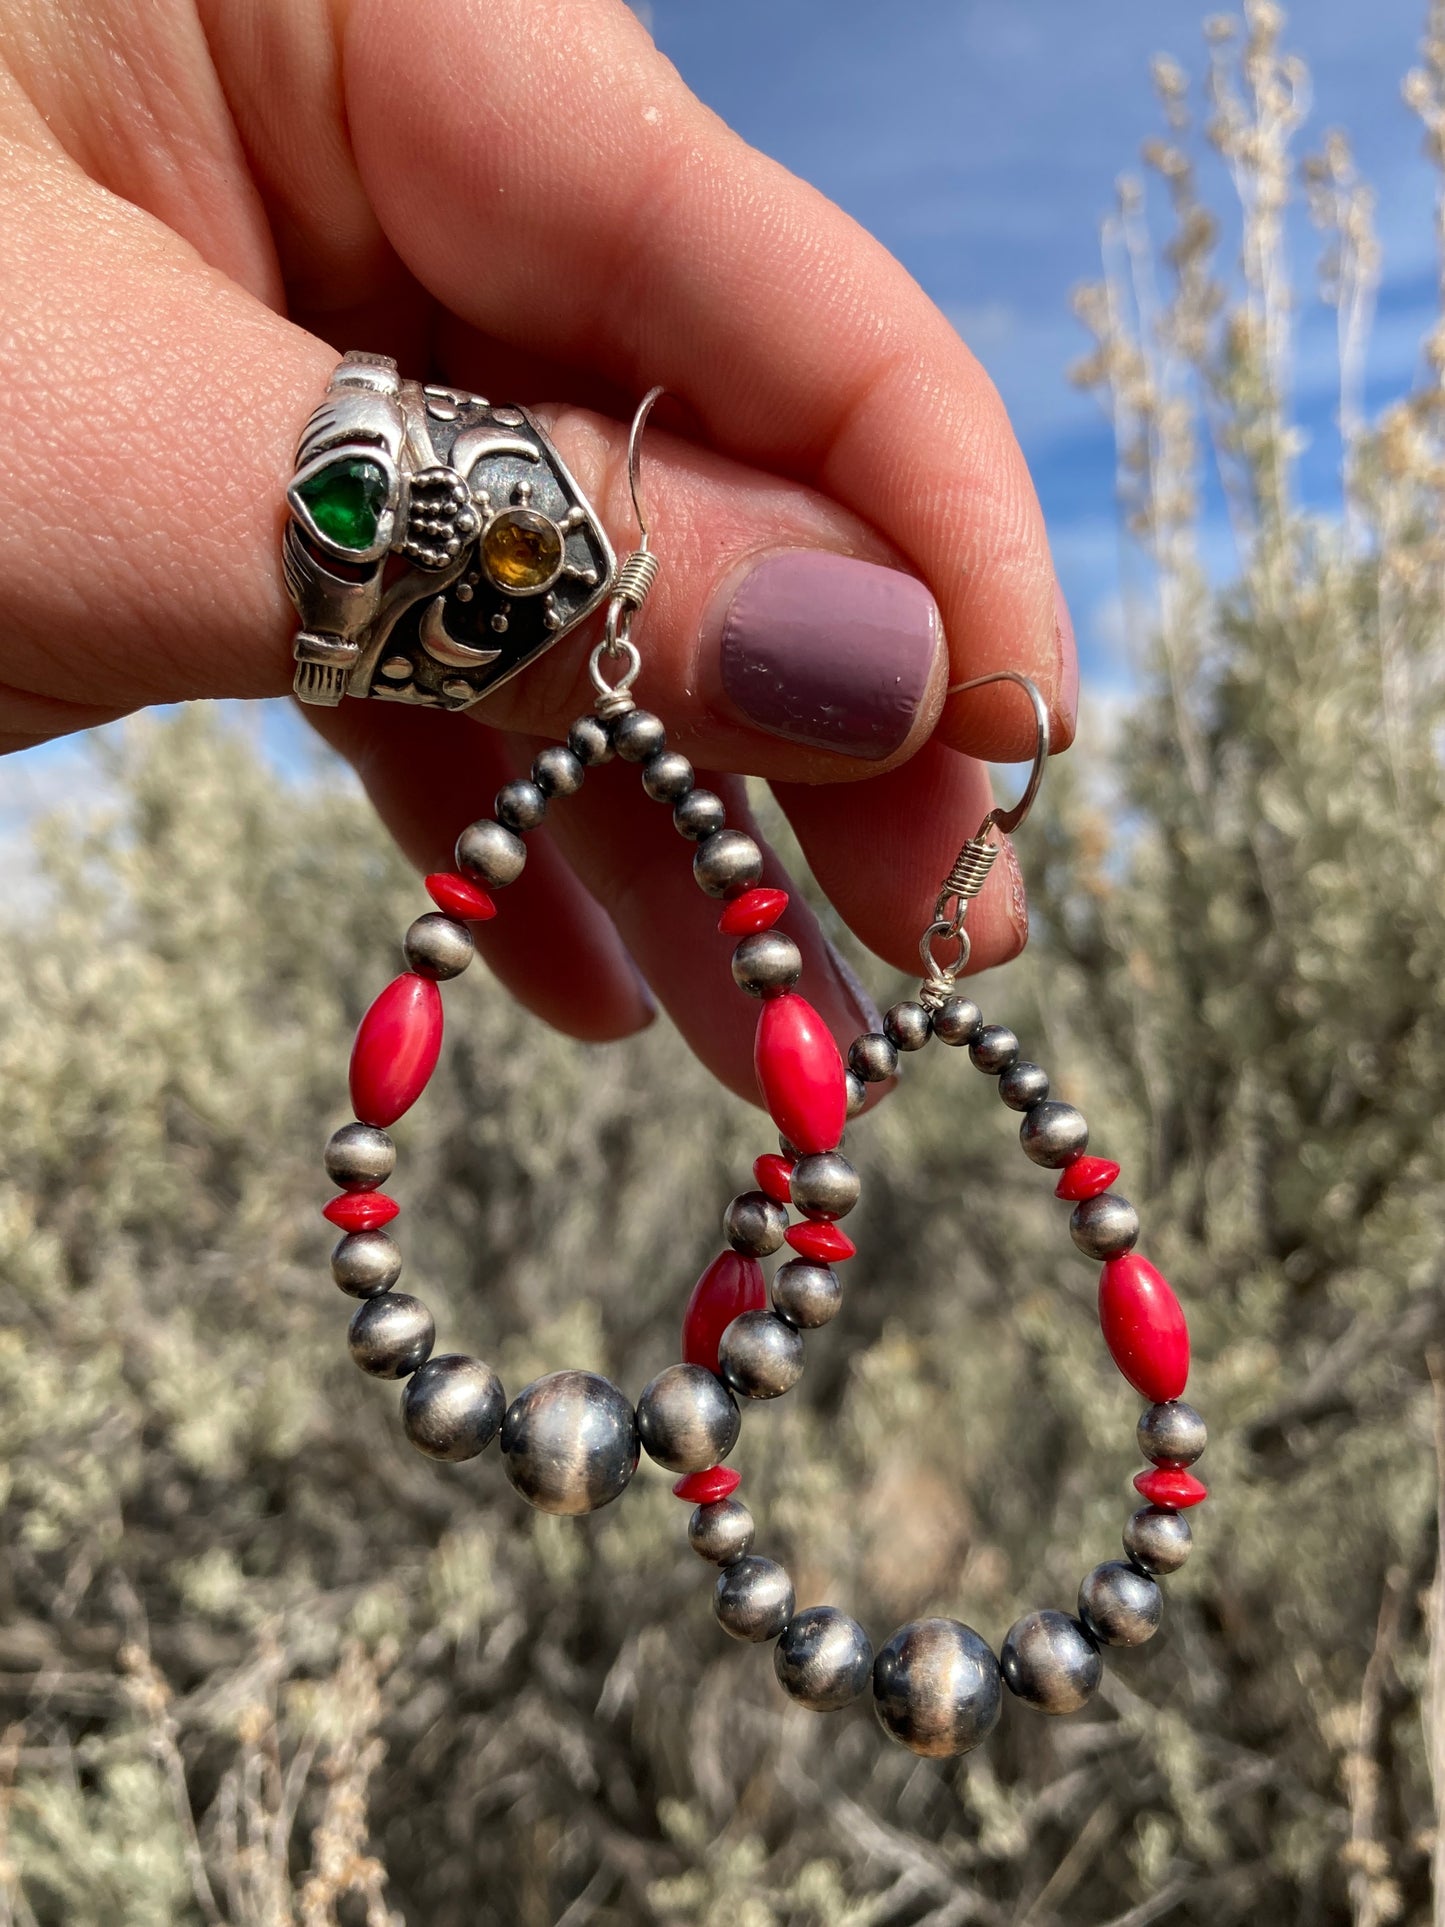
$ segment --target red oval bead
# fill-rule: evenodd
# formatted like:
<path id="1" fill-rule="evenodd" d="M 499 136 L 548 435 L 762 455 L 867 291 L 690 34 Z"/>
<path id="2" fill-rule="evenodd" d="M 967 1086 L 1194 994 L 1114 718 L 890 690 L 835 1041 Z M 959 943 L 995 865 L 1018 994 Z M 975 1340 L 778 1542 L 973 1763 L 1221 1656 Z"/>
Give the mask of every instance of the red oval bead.
<path id="1" fill-rule="evenodd" d="M 772 927 L 781 918 L 789 902 L 788 893 L 779 889 L 755 888 L 745 892 L 727 904 L 720 917 L 717 929 L 725 935 L 744 935 L 757 933 Z"/>
<path id="2" fill-rule="evenodd" d="M 788 1205 L 791 1201 L 791 1176 L 793 1165 L 791 1161 L 777 1154 L 762 1154 L 753 1162 L 753 1172 L 758 1188 L 777 1204 Z"/>
<path id="3" fill-rule="evenodd" d="M 672 1487 L 673 1495 L 692 1504 L 714 1503 L 731 1495 L 741 1483 L 741 1475 L 732 1467 L 718 1466 L 686 1475 L 677 1480 Z"/>
<path id="4" fill-rule="evenodd" d="M 1067 1201 L 1076 1202 L 1092 1198 L 1108 1190 L 1120 1175 L 1120 1167 L 1117 1163 L 1098 1157 L 1082 1155 L 1065 1167 L 1055 1191 L 1056 1198 Z"/>
<path id="5" fill-rule="evenodd" d="M 847 1260 L 856 1254 L 856 1245 L 836 1224 L 819 1222 L 798 1224 L 790 1227 L 785 1234 L 787 1243 L 801 1255 L 813 1261 L 823 1263 Z"/>
<path id="6" fill-rule="evenodd" d="M 754 1062 L 763 1102 L 783 1136 L 805 1154 L 832 1151 L 841 1140 L 846 1122 L 847 1091 L 844 1065 L 834 1039 L 818 1013 L 801 995 L 789 993 L 764 1001 L 756 1032 Z"/>
<path id="7" fill-rule="evenodd" d="M 1133 1482 L 1135 1489 L 1152 1504 L 1175 1510 L 1186 1509 L 1200 1503 L 1208 1497 L 1208 1490 L 1200 1480 L 1183 1468 L 1155 1468 L 1135 1475 Z"/>
<path id="8" fill-rule="evenodd" d="M 700 1276 L 691 1294 L 684 1313 L 682 1337 L 682 1356 L 685 1363 L 702 1365 L 715 1374 L 718 1370 L 718 1347 L 721 1336 L 733 1319 L 745 1311 L 766 1309 L 767 1293 L 762 1267 L 756 1258 L 729 1250 L 717 1257 Z"/>
<path id="9" fill-rule="evenodd" d="M 1184 1314 L 1171 1287 L 1158 1271 L 1140 1255 L 1130 1252 L 1108 1260 L 1101 1271 L 1098 1304 L 1100 1323 L 1112 1358 L 1127 1381 L 1143 1396 L 1156 1403 L 1181 1397 L 1187 1382 L 1190 1359 L 1189 1336 Z"/>
<path id="10" fill-rule="evenodd" d="M 395 979 L 375 1000 L 358 1027 L 350 1063 L 350 1092 L 356 1118 L 376 1127 L 387 1127 L 410 1108 L 427 1084 L 437 1061 L 442 1039 L 443 1022 L 441 996 L 436 982 L 409 972 Z"/>
<path id="11" fill-rule="evenodd" d="M 342 1194 L 330 1200 L 323 1208 L 323 1216 L 334 1225 L 348 1233 L 378 1229 L 398 1216 L 400 1206 L 393 1197 L 377 1191 L 362 1191 Z"/>
<path id="12" fill-rule="evenodd" d="M 425 878 L 425 888 L 439 909 L 462 921 L 482 921 L 492 919 L 496 914 L 495 902 L 470 879 L 458 873 L 432 873 Z"/>

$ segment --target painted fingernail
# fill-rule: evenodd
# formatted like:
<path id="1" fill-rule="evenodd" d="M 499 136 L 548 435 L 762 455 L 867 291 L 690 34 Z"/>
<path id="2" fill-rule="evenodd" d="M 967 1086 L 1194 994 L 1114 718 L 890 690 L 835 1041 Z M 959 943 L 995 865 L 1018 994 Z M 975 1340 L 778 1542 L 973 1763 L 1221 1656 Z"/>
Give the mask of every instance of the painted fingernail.
<path id="1" fill-rule="evenodd" d="M 726 695 L 755 726 L 787 740 L 867 760 L 880 760 L 902 746 L 911 731 L 943 642 L 939 612 L 928 590 L 912 576 L 857 559 L 812 550 L 773 553 L 756 563 L 733 592 L 721 631 L 721 674 Z"/>
<path id="2" fill-rule="evenodd" d="M 1056 636 L 1059 658 L 1057 704 L 1071 734 L 1076 724 L 1079 698 L 1079 667 L 1073 626 L 1068 606 L 1058 582 L 1054 585 Z"/>

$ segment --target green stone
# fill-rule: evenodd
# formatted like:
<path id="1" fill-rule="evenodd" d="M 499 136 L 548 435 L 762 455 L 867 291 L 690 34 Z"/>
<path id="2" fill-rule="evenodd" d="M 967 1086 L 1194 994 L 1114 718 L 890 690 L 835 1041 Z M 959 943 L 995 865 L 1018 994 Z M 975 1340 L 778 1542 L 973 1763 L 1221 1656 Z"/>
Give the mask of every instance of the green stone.
<path id="1" fill-rule="evenodd" d="M 339 547 L 360 553 L 372 548 L 388 493 L 387 475 L 373 462 L 351 457 L 325 467 L 295 489 L 296 495 L 304 502 L 319 532 Z"/>

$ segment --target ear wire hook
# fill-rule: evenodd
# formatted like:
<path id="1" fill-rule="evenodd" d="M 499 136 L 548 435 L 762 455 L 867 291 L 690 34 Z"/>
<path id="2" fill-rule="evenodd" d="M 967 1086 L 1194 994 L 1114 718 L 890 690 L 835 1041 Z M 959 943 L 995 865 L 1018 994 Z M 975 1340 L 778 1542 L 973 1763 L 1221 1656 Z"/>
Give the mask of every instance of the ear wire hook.
<path id="1" fill-rule="evenodd" d="M 970 679 L 950 686 L 946 693 L 951 695 L 1006 681 L 1016 684 L 1027 694 L 1033 708 L 1036 727 L 1036 746 L 1030 774 L 1025 787 L 1016 803 L 1008 810 L 992 809 L 981 824 L 977 837 L 983 837 L 990 827 L 997 827 L 1003 835 L 1011 835 L 1026 818 L 1037 796 L 1050 751 L 1050 719 L 1047 705 L 1038 687 L 1020 672 L 1005 670 Z"/>
<path id="2" fill-rule="evenodd" d="M 650 548 L 650 532 L 641 491 L 641 440 L 650 412 L 666 391 L 660 384 L 649 390 L 636 409 L 629 429 L 627 455 L 628 481 L 639 532 L 638 546 L 621 562 L 613 582 L 607 613 L 603 640 L 594 647 L 589 662 L 589 674 L 598 697 L 597 714 L 604 717 L 618 716 L 635 707 L 629 691 L 642 666 L 640 654 L 631 638 L 632 618 L 641 608 L 659 573 L 660 563 Z M 603 659 L 626 658 L 626 666 L 615 682 L 608 682 L 602 668 Z"/>

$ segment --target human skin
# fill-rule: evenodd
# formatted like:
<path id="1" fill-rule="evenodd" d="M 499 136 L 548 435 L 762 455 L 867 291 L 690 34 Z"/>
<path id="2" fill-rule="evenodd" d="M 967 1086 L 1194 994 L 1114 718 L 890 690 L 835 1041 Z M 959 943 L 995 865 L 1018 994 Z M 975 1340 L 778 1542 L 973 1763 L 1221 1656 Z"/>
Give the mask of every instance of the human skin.
<path id="1" fill-rule="evenodd" d="M 664 573 L 636 632 L 646 663 L 636 694 L 729 802 L 732 821 L 747 822 L 740 774 L 766 777 L 837 914 L 881 958 L 909 970 L 940 879 L 988 805 L 986 762 L 1029 753 L 1032 719 L 1016 686 L 948 696 L 949 684 L 1005 667 L 1029 674 L 1050 700 L 1056 748 L 1072 738 L 1078 674 L 1036 497 L 999 398 L 967 347 L 887 251 L 825 199 L 745 144 L 695 99 L 621 0 L 615 0 L 64 0 L 0 1 L 0 749 L 16 750 L 158 702 L 285 693 L 295 619 L 283 592 L 278 543 L 296 435 L 345 347 L 392 353 L 404 370 L 534 406 L 622 551 L 632 538 L 624 427 L 636 396 L 660 382 L 679 403 L 647 438 L 644 487 Z M 689 850 L 628 768 L 607 765 L 529 841 L 529 866 L 478 939 L 487 962 L 522 1002 L 567 1033 L 598 1041 L 641 1028 L 659 1000 L 720 1079 L 751 1096 L 750 1009 L 731 987 L 713 905 L 691 883 Z M 756 728 L 722 686 L 719 641 L 730 594 L 756 558 L 803 547 L 910 570 L 932 591 L 943 625 L 906 738 L 885 757 L 866 759 Z M 356 768 L 388 828 L 419 866 L 444 865 L 457 830 L 590 704 L 586 636 L 569 637 L 467 719 L 360 701 L 307 715 Z M 805 988 L 844 1040 L 870 1016 L 811 915 L 796 898 L 787 925 L 804 950 Z M 1027 931 L 1016 865 L 1000 863 L 970 915 L 974 969 L 1014 955 Z"/>

